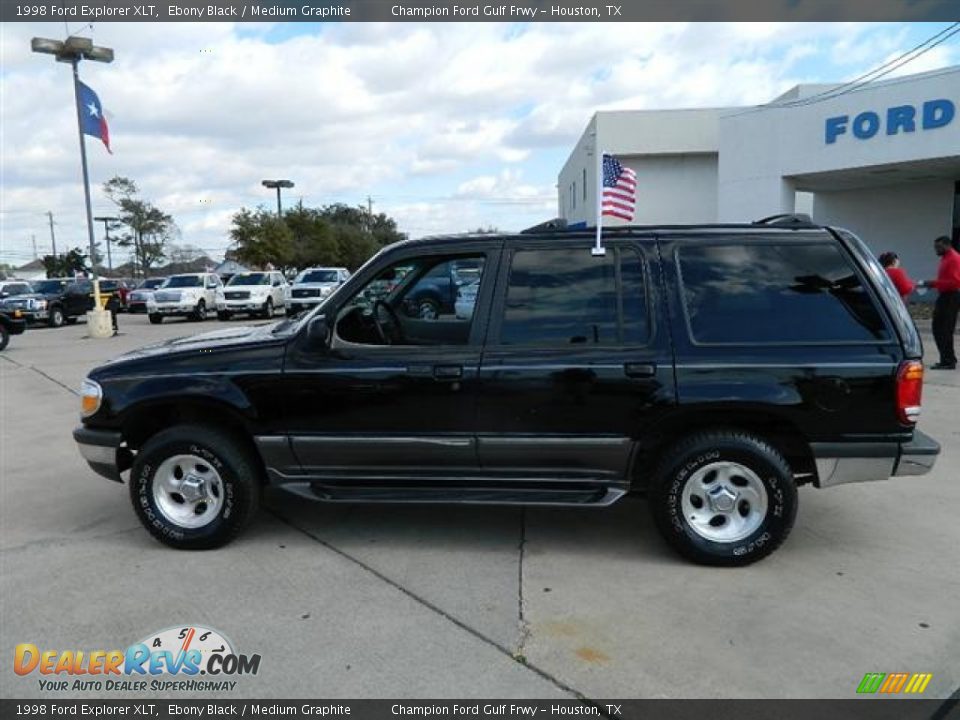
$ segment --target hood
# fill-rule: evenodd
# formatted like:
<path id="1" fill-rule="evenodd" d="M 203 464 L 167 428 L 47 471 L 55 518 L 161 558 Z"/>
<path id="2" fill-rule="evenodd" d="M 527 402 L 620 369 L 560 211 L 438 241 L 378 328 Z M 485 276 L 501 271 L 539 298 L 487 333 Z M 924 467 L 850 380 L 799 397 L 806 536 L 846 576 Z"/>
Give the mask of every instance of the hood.
<path id="1" fill-rule="evenodd" d="M 2 300 L 3 303 L 14 303 L 20 301 L 45 299 L 50 300 L 48 299 L 59 297 L 59 293 L 42 294 L 40 293 L 26 293 L 8 297 Z"/>
<path id="2" fill-rule="evenodd" d="M 271 342 L 280 342 L 284 338 L 275 336 L 271 331 L 277 323 L 264 325 L 250 326 L 235 326 L 193 336 L 172 339 L 137 349 L 114 358 L 105 363 L 101 367 L 114 365 L 120 363 L 167 355 L 176 355 L 206 352 L 240 346 Z"/>

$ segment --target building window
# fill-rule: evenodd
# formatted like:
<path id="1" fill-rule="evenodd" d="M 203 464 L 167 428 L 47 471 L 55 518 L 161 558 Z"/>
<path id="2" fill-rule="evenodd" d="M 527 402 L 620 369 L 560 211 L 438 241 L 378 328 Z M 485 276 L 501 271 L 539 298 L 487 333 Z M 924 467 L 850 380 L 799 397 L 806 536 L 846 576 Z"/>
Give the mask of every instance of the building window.
<path id="1" fill-rule="evenodd" d="M 587 198 L 587 179 L 586 174 L 587 172 L 585 167 L 582 172 L 582 183 L 583 201 L 585 205 Z"/>
<path id="2" fill-rule="evenodd" d="M 576 206 L 576 183 L 574 180 L 571 190 L 572 204 L 572 206 L 575 210 Z"/>

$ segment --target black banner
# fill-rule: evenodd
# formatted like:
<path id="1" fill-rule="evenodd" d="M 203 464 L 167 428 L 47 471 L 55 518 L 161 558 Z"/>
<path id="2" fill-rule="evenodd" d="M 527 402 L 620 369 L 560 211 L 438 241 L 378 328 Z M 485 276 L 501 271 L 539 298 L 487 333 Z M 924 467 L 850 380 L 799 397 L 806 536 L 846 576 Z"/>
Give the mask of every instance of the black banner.
<path id="1" fill-rule="evenodd" d="M 431 2 L 395 0 L 345 0 L 341 2 L 322 2 L 318 0 L 281 0 L 256 2 L 247 0 L 161 0 L 0 0 L 0 21 L 59 21 L 74 22 L 263 21 L 312 22 L 322 21 L 389 22 L 426 21 L 548 22 L 689 21 L 945 21 L 960 20 L 960 2 L 953 0 L 640 0 L 609 0 L 574 2 L 568 0 L 518 1 L 503 4 L 439 1 Z"/>
<path id="2" fill-rule="evenodd" d="M 152 718 L 161 720 L 191 718 L 258 718 L 384 720 L 424 719 L 549 720 L 588 717 L 631 720 L 645 718 L 661 720 L 807 720 L 957 720 L 960 716 L 957 700 L 863 699 L 854 700 L 653 700 L 631 701 L 545 700 L 302 700 L 107 700 L 0 700 L 0 719 L 11 720 L 19 718 Z"/>

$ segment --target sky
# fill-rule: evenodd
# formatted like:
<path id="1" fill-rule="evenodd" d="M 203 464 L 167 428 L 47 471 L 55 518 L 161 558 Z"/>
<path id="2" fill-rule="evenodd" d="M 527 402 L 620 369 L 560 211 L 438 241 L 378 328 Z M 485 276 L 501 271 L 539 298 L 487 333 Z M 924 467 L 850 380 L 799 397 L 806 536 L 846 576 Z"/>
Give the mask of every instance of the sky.
<path id="1" fill-rule="evenodd" d="M 599 110 L 733 106 L 765 103 L 798 83 L 848 81 L 908 50 L 945 27 L 939 23 L 679 23 L 675 24 L 347 23 L 150 24 L 9 23 L 0 28 L 0 261 L 18 265 L 33 259 L 33 236 L 40 256 L 51 251 L 47 211 L 53 211 L 58 251 L 87 245 L 74 101 L 68 66 L 29 51 L 31 36 L 63 39 L 69 30 L 115 50 L 114 64 L 81 63 L 81 78 L 98 93 L 110 124 L 112 155 L 94 138 L 86 138 L 95 216 L 115 212 L 100 186 L 114 174 L 137 182 L 143 196 L 174 217 L 179 233 L 176 243 L 194 246 L 218 260 L 229 245 L 230 218 L 242 207 L 275 207 L 275 194 L 260 186 L 263 178 L 285 178 L 297 185 L 284 193 L 284 203 L 366 205 L 392 216 L 410 237 L 491 227 L 517 231 L 557 215 L 556 175 L 594 112 Z M 895 72 L 901 75 L 958 64 L 960 35 Z M 126 259 L 124 251 L 114 254 L 115 264 Z"/>

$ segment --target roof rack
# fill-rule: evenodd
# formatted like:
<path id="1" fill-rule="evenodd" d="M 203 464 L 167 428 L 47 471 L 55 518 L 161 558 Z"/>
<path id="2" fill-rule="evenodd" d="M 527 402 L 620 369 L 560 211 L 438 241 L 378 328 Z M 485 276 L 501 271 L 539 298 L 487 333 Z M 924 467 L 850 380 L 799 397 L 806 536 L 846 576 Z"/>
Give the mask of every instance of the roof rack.
<path id="1" fill-rule="evenodd" d="M 812 220 L 809 215 L 800 213 L 788 213 L 786 214 L 777 214 L 753 222 L 754 225 L 766 225 L 779 227 L 800 228 L 818 227 Z"/>
<path id="2" fill-rule="evenodd" d="M 568 222 L 562 218 L 555 218 L 520 231 L 523 234 L 534 234 L 568 229 Z"/>

